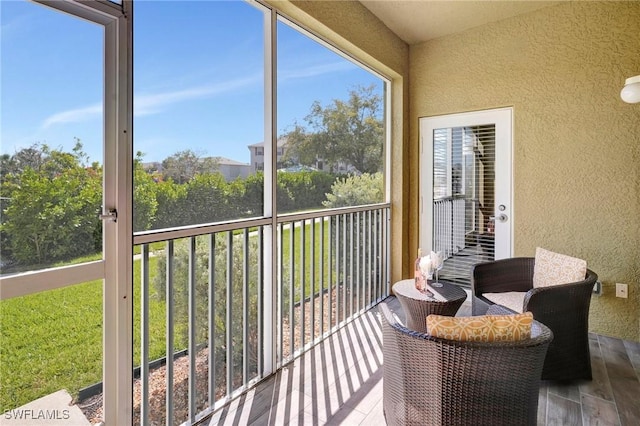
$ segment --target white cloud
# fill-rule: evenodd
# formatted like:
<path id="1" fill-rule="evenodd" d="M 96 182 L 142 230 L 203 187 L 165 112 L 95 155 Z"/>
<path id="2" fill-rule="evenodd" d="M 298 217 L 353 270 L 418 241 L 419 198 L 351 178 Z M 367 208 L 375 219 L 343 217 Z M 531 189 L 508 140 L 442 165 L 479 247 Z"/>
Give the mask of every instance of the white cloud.
<path id="1" fill-rule="evenodd" d="M 161 112 L 170 106 L 177 103 L 186 101 L 213 97 L 220 94 L 252 85 L 261 81 L 261 76 L 255 76 L 227 81 L 215 84 L 201 86 L 175 91 L 150 94 L 142 94 L 134 96 L 134 115 L 141 116 L 156 114 Z M 102 114 L 102 104 L 95 104 L 84 107 L 60 112 L 47 117 L 42 124 L 42 128 L 47 128 L 53 125 L 60 124 L 86 121 L 100 117 Z"/>
<path id="2" fill-rule="evenodd" d="M 60 112 L 52 115 L 45 119 L 42 124 L 42 128 L 47 128 L 53 125 L 58 124 L 78 122 L 86 121 L 97 117 L 101 116 L 103 108 L 101 103 L 88 106 L 76 109 Z"/>
<path id="3" fill-rule="evenodd" d="M 287 70 L 282 70 L 278 73 L 280 78 L 285 79 L 306 78 L 336 72 L 354 70 L 355 65 L 347 61 L 341 61 L 332 63 L 317 65 L 299 69 Z"/>
<path id="4" fill-rule="evenodd" d="M 252 85 L 260 81 L 260 76 L 254 76 L 245 78 L 232 80 L 210 85 L 206 85 L 177 91 L 152 94 L 142 94 L 134 97 L 134 115 L 141 116 L 159 113 L 168 106 L 180 102 L 213 97 L 220 94 Z"/>

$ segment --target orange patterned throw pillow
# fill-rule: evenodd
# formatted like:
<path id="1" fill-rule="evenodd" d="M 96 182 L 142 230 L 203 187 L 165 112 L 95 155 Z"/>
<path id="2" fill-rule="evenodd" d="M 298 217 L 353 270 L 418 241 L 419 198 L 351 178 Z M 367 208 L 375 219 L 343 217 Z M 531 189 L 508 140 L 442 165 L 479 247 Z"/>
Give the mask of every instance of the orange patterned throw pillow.
<path id="1" fill-rule="evenodd" d="M 528 339 L 531 335 L 531 327 L 533 320 L 533 315 L 530 311 L 521 314 L 507 315 L 490 315 L 466 317 L 454 317 L 435 315 L 429 315 L 426 320 L 429 333 L 433 336 L 450 340 L 487 342 L 498 341 L 515 341 Z"/>
<path id="2" fill-rule="evenodd" d="M 535 257 L 533 280 L 533 287 L 535 288 L 576 282 L 584 280 L 586 275 L 587 265 L 585 260 L 580 259 L 557 253 L 537 247 Z"/>

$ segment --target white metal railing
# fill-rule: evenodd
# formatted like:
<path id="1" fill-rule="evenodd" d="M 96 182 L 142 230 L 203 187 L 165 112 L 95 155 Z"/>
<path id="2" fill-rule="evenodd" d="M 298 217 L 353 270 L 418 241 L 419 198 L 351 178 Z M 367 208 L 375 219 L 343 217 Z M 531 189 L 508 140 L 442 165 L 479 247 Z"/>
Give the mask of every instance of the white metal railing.
<path id="1" fill-rule="evenodd" d="M 466 231 L 465 225 L 466 205 L 466 200 L 462 198 L 452 198 L 448 197 L 433 201 L 433 237 L 434 251 L 444 251 L 446 259 L 466 247 L 465 239 Z"/>
<path id="2" fill-rule="evenodd" d="M 139 322 L 140 406 L 134 408 L 134 421 L 145 425 L 150 423 L 150 397 L 165 392 L 165 424 L 195 423 L 239 393 L 245 390 L 275 368 L 279 368 L 387 296 L 389 289 L 389 204 L 375 205 L 279 216 L 274 230 L 271 219 L 257 219 L 136 234 L 134 243 L 140 246 L 141 270 L 138 295 L 140 310 Z M 154 339 L 149 327 L 158 325 L 151 322 L 150 301 L 154 297 L 164 300 L 164 354 L 175 354 L 166 358 L 164 390 L 151 387 L 158 384 L 150 379 L 150 364 L 156 357 L 149 351 Z M 188 366 L 187 409 L 177 407 L 174 391 L 179 385 L 174 378 L 178 360 L 173 357 L 185 349 Z M 265 366 L 266 341 L 276 345 L 274 366 Z M 265 273 L 265 262 L 272 262 L 278 281 L 271 284 L 270 274 Z M 268 285 L 277 293 L 275 306 L 264 297 Z M 275 253 L 271 254 L 268 232 L 277 241 Z M 270 315 L 275 315 L 274 330 L 264 328 Z M 264 339 L 268 333 L 273 333 L 275 339 Z M 204 380 L 207 386 L 197 386 Z"/>

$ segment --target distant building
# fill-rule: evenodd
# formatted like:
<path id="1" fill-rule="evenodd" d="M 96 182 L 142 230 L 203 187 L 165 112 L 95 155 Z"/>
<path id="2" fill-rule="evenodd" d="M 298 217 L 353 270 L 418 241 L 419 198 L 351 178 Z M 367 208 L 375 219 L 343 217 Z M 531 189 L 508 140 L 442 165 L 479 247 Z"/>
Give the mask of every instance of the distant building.
<path id="1" fill-rule="evenodd" d="M 222 174 L 227 182 L 232 181 L 239 177 L 242 178 L 246 178 L 251 172 L 250 164 L 244 163 L 224 157 L 208 157 L 199 159 L 202 161 L 209 159 L 213 160 L 216 164 L 216 168 L 210 172 L 218 172 Z M 150 174 L 157 173 L 162 174 L 163 170 L 162 162 L 148 162 L 142 164 L 144 169 Z"/>
<path id="2" fill-rule="evenodd" d="M 142 166 L 145 171 L 149 173 L 158 172 L 162 172 L 163 168 L 161 162 L 144 162 L 143 161 Z"/>
<path id="3" fill-rule="evenodd" d="M 253 144 L 248 146 L 250 153 L 250 163 L 251 173 L 255 173 L 259 171 L 264 171 L 264 165 L 265 161 L 264 152 L 264 142 Z M 286 148 L 287 140 L 286 138 L 280 138 L 277 143 L 277 155 L 276 159 L 277 163 L 277 168 L 282 168 L 283 164 L 282 159 L 285 153 Z"/>
<path id="4" fill-rule="evenodd" d="M 251 172 L 251 166 L 252 165 L 223 157 L 212 157 L 217 163 L 219 168 L 219 172 L 224 176 L 227 182 L 235 180 L 239 177 L 244 178 L 248 177 Z"/>
<path id="5" fill-rule="evenodd" d="M 265 157 L 264 156 L 264 142 L 248 145 L 250 152 L 250 163 L 251 173 L 264 170 Z M 292 163 L 284 164 L 283 160 L 287 147 L 287 138 L 280 138 L 277 143 L 276 169 L 281 170 L 292 171 L 296 169 L 296 166 L 301 167 L 293 158 Z M 330 171 L 341 173 L 353 172 L 355 169 L 351 166 L 341 162 L 332 171 L 329 167 L 322 159 L 318 158 L 313 166 L 303 170 L 315 170 L 331 172 Z"/>

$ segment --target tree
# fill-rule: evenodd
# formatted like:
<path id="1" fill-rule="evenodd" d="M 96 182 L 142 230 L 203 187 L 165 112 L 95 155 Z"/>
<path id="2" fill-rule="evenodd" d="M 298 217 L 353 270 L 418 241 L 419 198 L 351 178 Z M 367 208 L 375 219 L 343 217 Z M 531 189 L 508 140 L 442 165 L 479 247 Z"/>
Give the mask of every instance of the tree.
<path id="1" fill-rule="evenodd" d="M 375 86 L 359 87 L 350 91 L 348 101 L 335 99 L 331 105 L 322 107 L 318 101 L 314 102 L 309 113 L 305 118 L 307 127 L 295 123 L 293 130 L 287 133 L 287 149 L 284 161 L 294 159 L 301 164 L 312 166 L 320 159 L 335 169 L 339 162 L 352 166 L 360 173 L 374 173 L 382 171 L 384 142 L 384 128 L 381 114 L 383 105 L 381 96 L 374 92 Z"/>
<path id="2" fill-rule="evenodd" d="M 60 150 L 52 150 L 47 144 L 35 143 L 29 147 L 21 149 L 12 155 L 4 154 L 0 157 L 0 166 L 1 182 L 5 182 L 11 176 L 15 179 L 21 175 L 28 168 L 38 172 L 44 172 L 47 176 L 52 177 L 77 164 L 83 164 L 87 158 L 86 154 L 82 150 L 83 146 L 79 138 L 75 138 L 75 145 L 71 153 L 64 152 Z"/>
<path id="3" fill-rule="evenodd" d="M 36 263 L 43 264 L 58 260 L 66 260 L 79 256 L 95 253 L 98 248 L 94 237 L 101 224 L 98 216 L 101 203 L 101 176 L 97 171 L 78 166 L 61 172 L 58 176 L 51 178 L 28 167 L 21 175 L 19 184 L 11 183 L 3 184 L 11 200 L 4 212 L 2 231 L 7 234 L 13 259 L 21 263 Z"/>
<path id="4" fill-rule="evenodd" d="M 197 153 L 189 149 L 178 152 L 162 161 L 163 175 L 165 179 L 171 179 L 175 182 L 181 184 L 186 183 L 198 174 L 211 173 L 218 170 L 218 162 L 211 157 L 203 158 Z"/>
<path id="5" fill-rule="evenodd" d="M 250 175 L 243 180 L 234 182 L 235 186 L 241 182 L 243 186 L 242 197 L 238 202 L 241 210 L 240 217 L 262 216 L 264 211 L 264 175 L 262 171 L 258 171 L 257 173 Z"/>
<path id="6" fill-rule="evenodd" d="M 290 212 L 322 208 L 322 201 L 326 193 L 329 192 L 335 179 L 335 175 L 329 173 L 317 171 L 283 172 L 279 171 L 277 175 L 277 194 L 278 210 L 281 212 Z"/>
<path id="7" fill-rule="evenodd" d="M 134 161 L 133 192 L 133 231 L 144 231 L 150 229 L 155 219 L 158 206 L 156 194 L 156 189 L 157 185 L 152 176 L 143 169 L 142 162 L 142 154 L 138 153 Z"/>
<path id="8" fill-rule="evenodd" d="M 232 214 L 233 208 L 229 205 L 228 192 L 228 185 L 224 177 L 219 173 L 208 173 L 195 176 L 186 186 L 186 196 L 184 200 L 184 204 L 178 208 L 183 209 L 188 218 L 184 224 L 188 225 L 195 224 L 215 222 L 232 219 L 234 218 Z"/>
<path id="9" fill-rule="evenodd" d="M 172 179 L 168 181 L 158 181 L 155 193 L 157 205 L 155 219 L 153 222 L 152 229 L 161 229 L 184 225 L 185 223 L 180 206 L 184 204 L 183 202 L 186 195 L 186 190 L 185 185 L 176 184 Z"/>
<path id="10" fill-rule="evenodd" d="M 235 235 L 233 231 L 216 234 L 211 248 L 209 239 L 205 236 L 195 238 L 194 260 L 196 341 L 198 345 L 208 344 L 210 356 L 214 357 L 216 362 L 214 367 L 216 376 L 224 378 L 226 365 L 232 363 L 235 374 L 232 379 L 235 386 L 240 384 L 243 361 L 243 345 L 248 345 L 249 378 L 257 374 L 258 357 L 259 351 L 258 328 L 261 321 L 258 315 L 258 294 L 261 288 L 258 278 L 258 272 L 262 264 L 257 237 L 251 237 L 248 242 L 247 250 L 249 255 L 246 259 L 242 234 Z M 175 242 L 173 262 L 174 266 L 173 281 L 176 348 L 187 347 L 189 326 L 189 306 L 188 302 L 191 247 L 188 240 L 182 239 Z M 157 271 L 153 279 L 153 284 L 160 299 L 166 301 L 166 269 L 167 256 L 158 256 Z M 231 347 L 232 359 L 227 359 L 226 333 L 228 327 L 232 327 L 231 331 L 232 343 Z M 214 292 L 214 318 L 209 317 L 210 288 Z M 245 286 L 244 265 L 245 260 L 251 265 L 246 276 L 248 292 L 243 295 Z M 227 323 L 227 295 L 231 301 L 231 323 Z M 208 327 L 214 327 L 214 342 L 208 342 Z M 248 328 L 248 341 L 243 341 L 243 326 Z M 243 304 L 244 295 L 248 300 L 246 312 Z M 212 263 L 213 270 L 208 269 Z M 244 324 L 245 315 L 248 322 Z M 226 281 L 229 276 L 231 282 Z"/>
<path id="11" fill-rule="evenodd" d="M 384 183 L 382 174 L 378 173 L 370 175 L 366 173 L 358 176 L 350 176 L 346 178 L 336 180 L 331 189 L 331 193 L 326 194 L 327 200 L 322 203 L 326 208 L 335 208 L 370 204 L 379 203 L 384 201 Z"/>
<path id="12" fill-rule="evenodd" d="M 78 139 L 72 153 L 49 149 L 46 145 L 37 144 L 20 151 L 8 159 L 15 167 L 12 172 L 6 176 L 0 188 L 0 195 L 8 201 L 3 212 L 0 229 L 2 233 L 3 255 L 10 254 L 10 259 L 25 264 L 44 264 L 59 260 L 67 260 L 75 257 L 94 253 L 100 249 L 102 240 L 99 214 L 102 201 L 102 170 L 98 167 L 89 167 L 84 164 L 87 157 L 82 150 L 82 144 Z"/>

